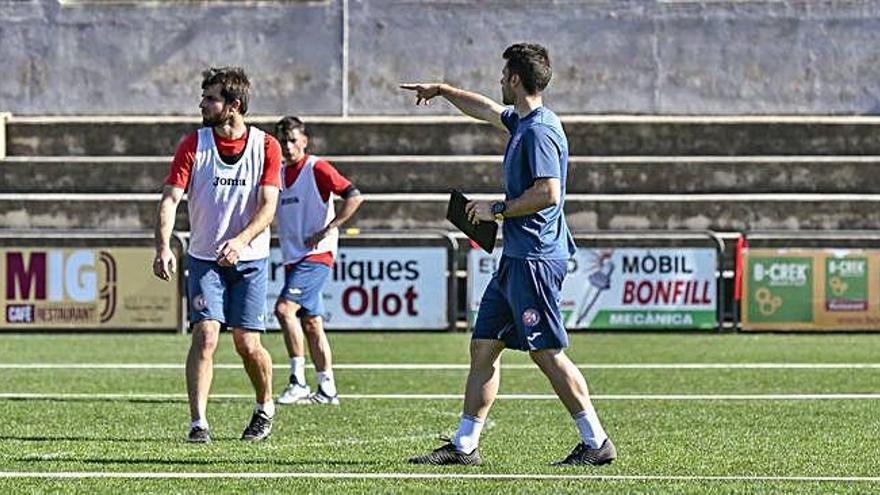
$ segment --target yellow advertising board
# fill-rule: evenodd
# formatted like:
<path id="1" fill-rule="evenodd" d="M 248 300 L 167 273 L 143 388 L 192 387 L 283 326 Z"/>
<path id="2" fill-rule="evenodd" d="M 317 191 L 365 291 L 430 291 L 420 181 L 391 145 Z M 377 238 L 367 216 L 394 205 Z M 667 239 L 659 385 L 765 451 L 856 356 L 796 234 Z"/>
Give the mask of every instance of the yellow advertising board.
<path id="1" fill-rule="evenodd" d="M 742 330 L 805 331 L 880 330 L 880 250 L 840 249 L 761 249 L 746 249 L 743 254 L 743 298 L 741 302 Z"/>
<path id="2" fill-rule="evenodd" d="M 169 282 L 160 280 L 151 273 L 151 262 L 155 254 L 153 248 L 139 247 L 62 248 L 7 248 L 0 248 L 0 278 L 3 282 L 1 301 L 5 316 L 0 323 L 1 329 L 22 331 L 32 328 L 60 328 L 81 330 L 178 329 L 180 304 L 177 275 Z"/>

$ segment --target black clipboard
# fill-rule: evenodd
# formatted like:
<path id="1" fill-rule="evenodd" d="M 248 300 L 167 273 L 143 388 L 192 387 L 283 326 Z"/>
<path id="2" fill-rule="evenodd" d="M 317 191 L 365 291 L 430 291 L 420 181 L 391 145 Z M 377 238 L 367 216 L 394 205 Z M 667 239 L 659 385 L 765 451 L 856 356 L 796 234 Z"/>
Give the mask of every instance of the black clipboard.
<path id="1" fill-rule="evenodd" d="M 452 189 L 447 210 L 446 218 L 460 230 L 487 252 L 491 253 L 494 248 L 496 240 L 498 225 L 495 221 L 484 221 L 477 224 L 471 223 L 468 219 L 465 207 L 469 201 L 460 190 Z"/>

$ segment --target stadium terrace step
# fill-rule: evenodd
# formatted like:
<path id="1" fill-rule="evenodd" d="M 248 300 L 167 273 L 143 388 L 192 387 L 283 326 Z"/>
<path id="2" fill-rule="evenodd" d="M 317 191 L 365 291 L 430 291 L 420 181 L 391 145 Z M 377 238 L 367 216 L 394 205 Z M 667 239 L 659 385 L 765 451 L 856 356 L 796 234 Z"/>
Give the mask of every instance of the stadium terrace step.
<path id="1" fill-rule="evenodd" d="M 757 193 L 880 193 L 880 156 L 826 156 L 664 157 L 602 157 L 579 156 L 571 158 L 567 188 L 570 193 L 610 194 Z M 121 194 L 159 192 L 171 160 L 170 156 L 92 157 L 38 157 L 12 157 L 0 162 L 0 192 L 106 193 L 116 192 Z M 495 193 L 501 191 L 501 157 L 496 155 L 469 156 L 331 156 L 327 158 L 365 193 L 440 193 L 456 188 L 475 193 Z"/>
<path id="2" fill-rule="evenodd" d="M 562 116 L 572 154 L 598 156 L 645 155 L 668 156 L 691 155 L 880 155 L 880 117 L 776 116 L 713 117 L 709 116 L 609 116 Z M 464 117 L 402 116 L 398 117 L 305 117 L 312 139 L 312 151 L 319 154 L 352 155 L 486 155 L 503 153 L 507 134 L 488 125 Z M 7 154 L 11 156 L 62 155 L 94 156 L 109 155 L 167 155 L 172 153 L 180 138 L 200 125 L 199 118 L 146 116 L 140 117 L 12 117 L 7 121 Z M 254 116 L 248 121 L 270 131 L 278 116 Z"/>
<path id="3" fill-rule="evenodd" d="M 880 194 L 780 194 L 604 195 L 573 194 L 567 198 L 566 209 L 569 225 L 574 230 L 642 229 L 709 229 L 723 231 L 758 229 L 809 230 L 813 229 L 844 230 L 880 229 Z M 45 194 L 0 194 L 0 228 L 153 229 L 159 194 Z M 447 194 L 371 194 L 349 226 L 364 229 L 421 229 L 428 228 L 453 229 L 445 219 Z M 185 204 L 178 209 L 176 229 L 189 230 Z M 476 199 L 495 199 L 499 195 L 473 195 Z"/>

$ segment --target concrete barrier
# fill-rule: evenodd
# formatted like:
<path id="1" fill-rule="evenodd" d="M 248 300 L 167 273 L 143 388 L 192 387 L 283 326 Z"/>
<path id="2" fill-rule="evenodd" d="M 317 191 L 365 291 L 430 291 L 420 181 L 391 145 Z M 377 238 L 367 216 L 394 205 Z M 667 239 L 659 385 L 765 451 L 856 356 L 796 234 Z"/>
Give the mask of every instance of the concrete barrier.
<path id="1" fill-rule="evenodd" d="M 565 116 L 562 120 L 568 136 L 571 155 L 609 156 L 754 155 L 880 155 L 880 117 L 788 117 L 784 116 L 750 117 Z M 462 117 L 367 117 L 349 118 L 313 117 L 306 120 L 312 138 L 311 150 L 317 154 L 338 155 L 491 155 L 503 153 L 508 134 L 489 125 Z M 14 156 L 71 155 L 81 156 L 170 155 L 183 136 L 200 126 L 198 118 L 144 117 L 14 117 L 8 123 L 8 154 Z M 278 116 L 250 118 L 251 123 L 271 131 Z"/>
<path id="2" fill-rule="evenodd" d="M 880 195 L 766 194 L 715 195 L 709 194 L 679 195 L 571 195 L 567 198 L 566 211 L 570 228 L 581 230 L 654 229 L 673 229 L 730 231 L 764 229 L 803 230 L 880 230 Z M 108 230 L 153 229 L 159 194 L 100 195 L 69 195 L 47 194 L 22 195 L 0 194 L 0 228 L 74 228 Z M 349 225 L 363 229 L 413 229 L 430 228 L 453 229 L 445 219 L 447 194 L 398 194 L 394 195 L 368 195 L 364 205 Z M 183 204 L 178 211 L 176 229 L 189 230 L 186 208 Z M 495 198 L 493 195 L 476 195 L 477 198 Z"/>
<path id="3" fill-rule="evenodd" d="M 880 157 L 874 156 L 639 157 L 601 157 L 577 156 L 570 159 L 567 187 L 569 193 L 617 194 L 748 193 L 880 193 Z M 161 185 L 169 170 L 171 156 L 133 157 L 9 157 L 0 169 L 0 192 L 37 193 L 153 193 L 161 191 Z M 490 155 L 468 156 L 332 156 L 326 157 L 365 193 L 443 193 L 455 188 L 472 193 L 497 193 L 501 191 L 501 157 Z"/>

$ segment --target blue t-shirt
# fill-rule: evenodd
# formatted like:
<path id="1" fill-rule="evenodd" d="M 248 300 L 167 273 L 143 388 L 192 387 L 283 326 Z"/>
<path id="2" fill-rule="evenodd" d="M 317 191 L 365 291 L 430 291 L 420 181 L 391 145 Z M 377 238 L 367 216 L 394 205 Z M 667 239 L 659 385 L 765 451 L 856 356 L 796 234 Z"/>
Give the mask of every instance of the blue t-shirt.
<path id="1" fill-rule="evenodd" d="M 561 185 L 560 203 L 526 216 L 506 218 L 503 223 L 503 255 L 524 259 L 568 259 L 575 254 L 576 248 L 563 214 L 568 161 L 568 143 L 559 118 L 550 110 L 542 106 L 522 118 L 510 107 L 501 114 L 502 121 L 511 134 L 504 156 L 503 176 L 506 199 L 518 198 L 540 178 L 559 178 Z"/>

